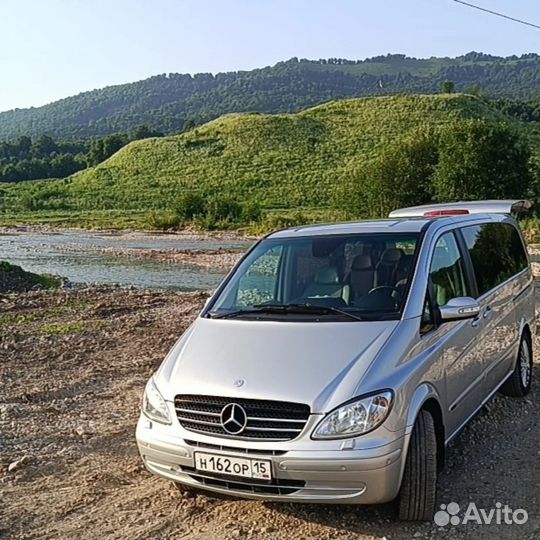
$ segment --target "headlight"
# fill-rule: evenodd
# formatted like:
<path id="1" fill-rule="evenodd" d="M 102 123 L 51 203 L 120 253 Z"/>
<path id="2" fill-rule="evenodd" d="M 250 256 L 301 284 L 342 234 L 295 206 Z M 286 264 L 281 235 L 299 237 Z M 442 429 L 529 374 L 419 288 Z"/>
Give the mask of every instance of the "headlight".
<path id="1" fill-rule="evenodd" d="M 344 404 L 328 414 L 319 424 L 315 429 L 312 435 L 313 439 L 333 439 L 357 436 L 371 431 L 380 425 L 386 418 L 390 410 L 393 398 L 393 393 L 389 390 L 384 390 L 367 396 L 361 397 L 354 401 Z"/>
<path id="2" fill-rule="evenodd" d="M 147 383 L 143 397 L 142 404 L 142 412 L 149 418 L 157 422 L 165 424 L 171 424 L 171 419 L 167 405 L 165 401 L 159 392 L 152 378 Z"/>

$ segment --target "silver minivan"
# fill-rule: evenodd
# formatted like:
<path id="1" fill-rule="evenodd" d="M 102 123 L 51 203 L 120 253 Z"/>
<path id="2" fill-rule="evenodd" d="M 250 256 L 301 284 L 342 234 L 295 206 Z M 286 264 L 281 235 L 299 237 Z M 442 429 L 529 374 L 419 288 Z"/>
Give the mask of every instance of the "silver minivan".
<path id="1" fill-rule="evenodd" d="M 401 520 L 431 520 L 435 502 L 437 472 L 444 464 L 445 447 L 496 391 L 518 398 L 530 392 L 532 371 L 532 337 L 535 331 L 533 283 L 524 241 L 512 213 L 531 204 L 526 201 L 481 201 L 410 208 L 392 212 L 389 219 L 293 228 L 272 233 L 257 243 L 233 269 L 148 382 L 135 437 L 147 470 L 174 482 L 183 490 L 203 490 L 250 498 L 291 502 L 372 504 L 395 500 Z"/>

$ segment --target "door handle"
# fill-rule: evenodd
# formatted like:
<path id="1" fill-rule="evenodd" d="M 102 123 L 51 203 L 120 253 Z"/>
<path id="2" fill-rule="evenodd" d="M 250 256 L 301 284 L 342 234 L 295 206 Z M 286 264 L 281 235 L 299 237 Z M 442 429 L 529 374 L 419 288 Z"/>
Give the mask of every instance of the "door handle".
<path id="1" fill-rule="evenodd" d="M 492 310 L 491 307 L 487 306 L 483 313 L 483 318 L 485 319 L 489 318 L 492 314 Z"/>
<path id="2" fill-rule="evenodd" d="M 478 316 L 471 320 L 471 326 L 475 328 L 478 327 L 480 321 L 480 317 Z"/>

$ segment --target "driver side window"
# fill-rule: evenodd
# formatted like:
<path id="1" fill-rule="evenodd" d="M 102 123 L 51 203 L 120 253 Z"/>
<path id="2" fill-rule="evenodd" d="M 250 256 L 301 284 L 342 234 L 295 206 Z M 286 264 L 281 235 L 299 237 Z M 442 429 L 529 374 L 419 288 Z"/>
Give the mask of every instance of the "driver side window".
<path id="1" fill-rule="evenodd" d="M 437 242 L 433 255 L 430 268 L 429 277 L 432 286 L 433 296 L 433 303 L 437 306 L 444 306 L 451 298 L 466 296 L 471 296 L 471 289 L 467 279 L 463 258 L 453 232 L 449 232 L 442 235 Z"/>
<path id="2" fill-rule="evenodd" d="M 240 307 L 247 307 L 266 302 L 278 300 L 275 298 L 280 259 L 282 251 L 282 246 L 280 245 L 271 248 L 263 254 L 254 262 L 246 273 L 239 282 L 236 300 L 236 305 Z"/>

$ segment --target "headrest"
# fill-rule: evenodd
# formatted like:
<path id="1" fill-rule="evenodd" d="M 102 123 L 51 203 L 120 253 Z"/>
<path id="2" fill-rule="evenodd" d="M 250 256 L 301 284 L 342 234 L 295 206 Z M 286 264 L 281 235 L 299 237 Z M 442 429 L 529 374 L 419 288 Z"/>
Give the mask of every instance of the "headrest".
<path id="1" fill-rule="evenodd" d="M 389 264 L 398 262 L 401 257 L 402 257 L 403 253 L 402 249 L 396 248 L 387 248 L 383 253 L 381 258 L 381 262 Z"/>
<path id="2" fill-rule="evenodd" d="M 397 267 L 398 269 L 403 270 L 408 270 L 410 267 L 412 260 L 413 255 L 403 255 L 399 261 Z"/>
<path id="3" fill-rule="evenodd" d="M 356 256 L 353 260 L 351 268 L 353 270 L 366 270 L 372 268 L 372 262 L 371 255 L 367 254 L 361 254 Z"/>
<path id="4" fill-rule="evenodd" d="M 315 283 L 322 284 L 335 284 L 339 283 L 339 278 L 337 270 L 335 267 L 327 267 L 318 271 L 315 277 Z"/>

